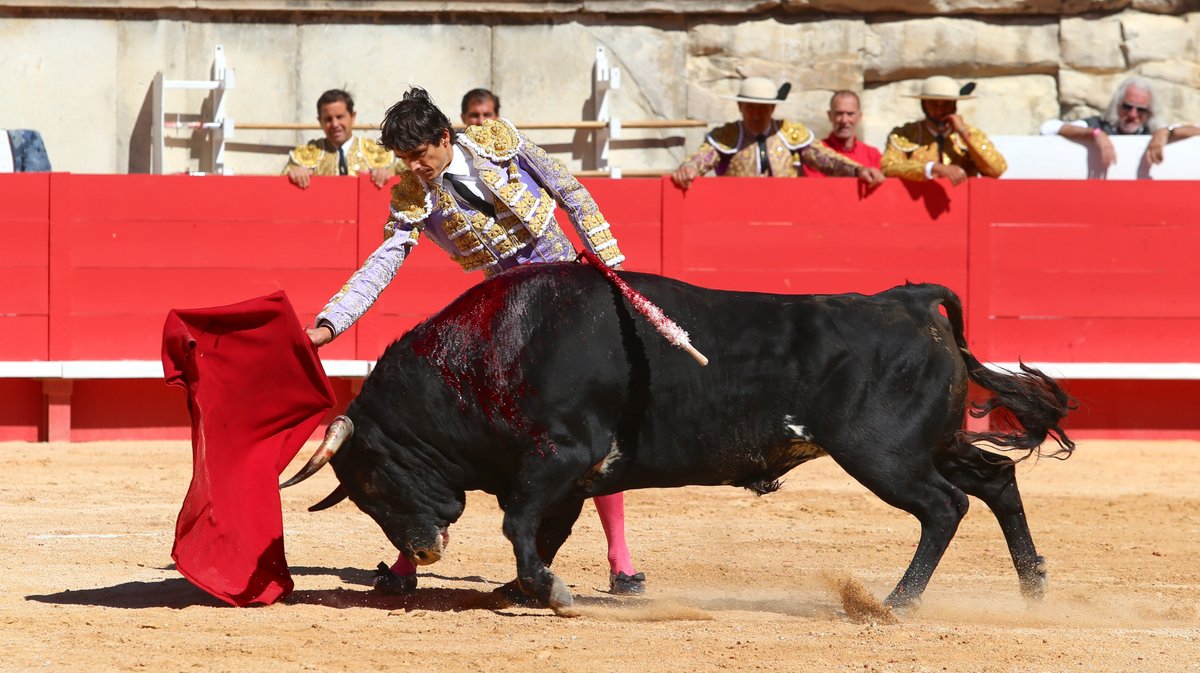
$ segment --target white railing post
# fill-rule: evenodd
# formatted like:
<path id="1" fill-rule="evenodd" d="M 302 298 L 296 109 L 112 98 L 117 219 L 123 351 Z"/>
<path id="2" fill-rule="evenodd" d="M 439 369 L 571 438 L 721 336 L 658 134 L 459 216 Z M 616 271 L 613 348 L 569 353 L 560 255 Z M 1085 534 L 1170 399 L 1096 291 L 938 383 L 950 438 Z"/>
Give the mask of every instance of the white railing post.
<path id="1" fill-rule="evenodd" d="M 151 173 L 160 174 L 164 173 L 165 129 L 170 128 L 202 129 L 208 131 L 211 144 L 209 155 L 200 171 L 219 174 L 232 174 L 225 166 L 226 141 L 234 137 L 234 122 L 225 115 L 225 92 L 235 86 L 234 71 L 227 67 L 222 45 L 215 45 L 210 80 L 167 80 L 160 71 L 156 74 L 152 84 Z M 206 120 L 201 116 L 190 116 L 194 119 L 198 117 L 200 121 L 183 121 L 180 114 L 175 114 L 176 122 L 166 122 L 165 93 L 167 89 L 210 90 L 209 100 L 210 118 Z"/>
<path id="2" fill-rule="evenodd" d="M 611 93 L 620 88 L 620 69 L 609 65 L 606 51 L 603 46 L 597 46 L 593 74 L 593 88 L 592 105 L 596 121 L 605 122 L 606 127 L 594 130 L 593 139 L 594 170 L 607 170 L 611 178 L 621 178 L 620 166 L 610 164 L 610 140 L 619 139 L 621 134 L 620 118 L 612 114 L 613 104 Z"/>

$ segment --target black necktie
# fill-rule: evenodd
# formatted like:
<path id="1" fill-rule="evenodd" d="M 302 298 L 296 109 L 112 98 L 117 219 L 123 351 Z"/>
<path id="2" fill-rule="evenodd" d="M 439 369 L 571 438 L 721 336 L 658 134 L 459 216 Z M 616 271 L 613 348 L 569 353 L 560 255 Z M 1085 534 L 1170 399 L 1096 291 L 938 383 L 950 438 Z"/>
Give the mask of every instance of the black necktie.
<path id="1" fill-rule="evenodd" d="M 765 175 L 769 175 L 771 174 L 766 142 L 768 136 L 764 135 L 759 135 L 757 138 L 759 165 L 760 174 Z"/>
<path id="2" fill-rule="evenodd" d="M 936 137 L 938 152 L 937 163 L 944 163 L 945 151 L 945 141 L 946 139 L 944 135 L 938 134 Z"/>
<path id="3" fill-rule="evenodd" d="M 462 177 L 447 173 L 444 176 L 444 181 L 448 183 L 456 194 L 472 206 L 475 210 L 488 216 L 494 218 L 496 214 L 494 206 L 481 197 L 476 194 L 460 181 Z"/>
<path id="4" fill-rule="evenodd" d="M 339 175 L 348 175 L 348 166 L 344 150 L 341 146 L 338 149 L 338 171 Z"/>

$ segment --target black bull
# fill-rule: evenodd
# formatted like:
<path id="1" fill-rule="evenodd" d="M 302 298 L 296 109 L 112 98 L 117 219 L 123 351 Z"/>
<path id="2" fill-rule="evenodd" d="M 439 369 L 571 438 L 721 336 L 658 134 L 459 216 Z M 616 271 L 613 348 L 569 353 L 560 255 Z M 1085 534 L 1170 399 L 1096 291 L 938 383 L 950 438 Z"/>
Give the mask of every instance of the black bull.
<path id="1" fill-rule="evenodd" d="M 886 602 L 899 608 L 918 601 L 968 508 L 967 494 L 985 501 L 999 521 L 1025 596 L 1038 599 L 1045 591 L 1046 574 L 1028 528 L 1011 458 L 977 448 L 976 441 L 1033 453 L 1049 435 L 1068 455 L 1074 446 L 1058 426 L 1072 402 L 1055 382 L 1039 372 L 997 373 L 984 367 L 965 347 L 961 303 L 951 291 L 938 285 L 904 285 L 876 295 L 778 295 L 708 290 L 654 275 L 623 273 L 623 277 L 685 328 L 712 363 L 704 368 L 665 341 L 597 271 L 583 265 L 555 264 L 514 269 L 475 287 L 388 347 L 346 413 L 349 422 L 335 421 L 310 463 L 289 484 L 302 480 L 330 459 L 341 485 L 324 506 L 347 496 L 376 521 L 398 549 L 417 565 L 440 559 L 447 527 L 462 515 L 467 489 L 495 494 L 504 513 L 502 530 L 514 547 L 520 590 L 555 610 L 571 605 L 570 591 L 548 569 L 589 497 L 633 489 L 693 485 L 734 485 L 762 494 L 777 490 L 780 477 L 799 464 L 827 454 L 880 499 L 917 517 L 922 531 L 914 558 Z M 969 378 L 993 395 L 980 412 L 998 409 L 1010 424 L 993 433 L 963 431 Z"/>

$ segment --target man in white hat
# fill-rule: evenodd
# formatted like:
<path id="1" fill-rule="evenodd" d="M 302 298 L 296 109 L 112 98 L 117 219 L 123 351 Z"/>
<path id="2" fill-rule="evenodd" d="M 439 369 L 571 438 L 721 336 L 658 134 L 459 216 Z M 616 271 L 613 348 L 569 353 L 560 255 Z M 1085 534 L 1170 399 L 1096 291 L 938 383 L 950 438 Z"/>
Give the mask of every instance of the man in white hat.
<path id="1" fill-rule="evenodd" d="M 932 76 L 923 81 L 919 94 L 907 96 L 920 99 L 925 118 L 896 128 L 890 133 L 881 163 L 884 175 L 919 181 L 945 176 L 956 186 L 971 176 L 999 177 L 1007 168 L 1006 161 L 983 132 L 967 124 L 957 112 L 957 101 L 974 98 L 970 93 L 976 88 L 973 82 L 961 87 L 952 79 L 944 76 Z"/>
<path id="2" fill-rule="evenodd" d="M 677 186 L 687 189 L 695 178 L 714 170 L 718 176 L 796 177 L 801 163 L 827 175 L 842 176 L 857 176 L 862 180 L 870 182 L 873 176 L 864 166 L 825 147 L 815 140 L 814 134 L 802 124 L 772 118 L 776 105 L 786 99 L 790 91 L 790 83 L 778 87 L 768 78 L 750 77 L 742 82 L 737 95 L 725 97 L 737 101 L 743 119 L 714 128 L 707 136 L 699 151 L 684 161 L 671 177 Z"/>

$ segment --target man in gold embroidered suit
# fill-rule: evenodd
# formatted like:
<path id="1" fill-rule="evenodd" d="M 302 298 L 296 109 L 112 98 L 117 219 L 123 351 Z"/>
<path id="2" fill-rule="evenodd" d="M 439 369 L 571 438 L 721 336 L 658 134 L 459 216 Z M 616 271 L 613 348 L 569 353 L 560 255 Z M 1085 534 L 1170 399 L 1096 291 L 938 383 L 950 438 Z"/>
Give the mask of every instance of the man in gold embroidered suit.
<path id="1" fill-rule="evenodd" d="M 317 102 L 318 118 L 325 136 L 293 149 L 289 154 L 289 160 L 283 171 L 292 183 L 303 189 L 309 186 L 311 176 L 356 175 L 367 172 L 376 186 L 382 188 L 387 181 L 401 170 L 402 166 L 393 153 L 369 138 L 353 135 L 353 128 L 356 118 L 353 99 L 347 91 L 333 89 L 323 93 Z"/>
<path id="2" fill-rule="evenodd" d="M 802 124 L 773 118 L 775 106 L 787 98 L 791 86 L 787 83 L 777 88 L 768 78 L 752 77 L 741 82 L 738 95 L 726 98 L 737 101 L 742 119 L 715 128 L 707 136 L 699 151 L 684 161 L 672 175 L 673 183 L 686 190 L 694 179 L 711 171 L 720 176 L 796 177 L 801 174 L 797 167 L 803 164 L 830 176 L 855 176 L 872 188 L 882 181 L 882 176 L 816 142 L 813 133 Z"/>
<path id="3" fill-rule="evenodd" d="M 957 112 L 957 101 L 974 98 L 970 93 L 976 88 L 973 82 L 960 88 L 953 79 L 943 76 L 933 76 L 923 81 L 920 93 L 911 97 L 920 99 L 925 118 L 893 129 L 889 136 L 881 162 L 884 175 L 916 181 L 929 180 L 938 177 L 947 177 L 954 186 L 973 176 L 999 177 L 1007 168 L 1006 161 L 983 132 L 967 124 Z"/>
<path id="4" fill-rule="evenodd" d="M 392 190 L 391 215 L 384 229 L 385 239 L 317 316 L 317 326 L 307 332 L 314 345 L 321 346 L 349 328 L 376 300 L 422 237 L 427 236 L 466 271 L 481 270 L 487 278 L 521 264 L 569 261 L 575 259 L 575 249 L 554 217 L 555 204 L 562 206 L 586 247 L 609 266 L 618 268 L 624 258 L 607 223 L 590 194 L 560 162 L 551 157 L 505 119 L 490 119 L 457 133 L 423 88 L 413 88 L 387 112 L 382 126 L 382 145 L 392 149 L 409 166 Z M 634 569 L 625 540 L 623 493 L 593 498 L 609 543 L 610 589 L 615 594 L 639 594 L 644 592 L 644 575 Z M 405 590 L 415 587 L 415 571 L 402 554 L 380 583 L 386 588 Z"/>

